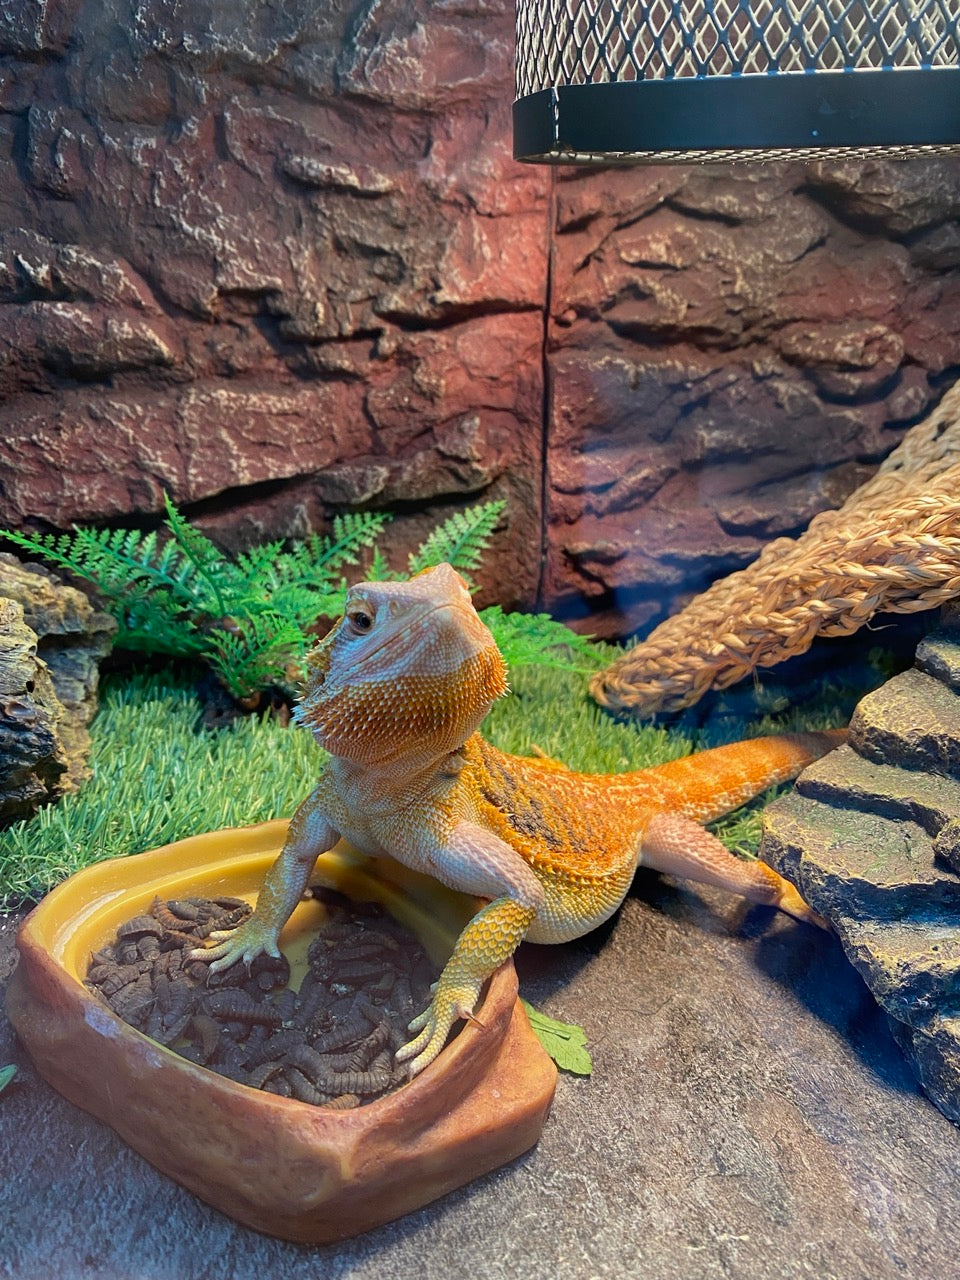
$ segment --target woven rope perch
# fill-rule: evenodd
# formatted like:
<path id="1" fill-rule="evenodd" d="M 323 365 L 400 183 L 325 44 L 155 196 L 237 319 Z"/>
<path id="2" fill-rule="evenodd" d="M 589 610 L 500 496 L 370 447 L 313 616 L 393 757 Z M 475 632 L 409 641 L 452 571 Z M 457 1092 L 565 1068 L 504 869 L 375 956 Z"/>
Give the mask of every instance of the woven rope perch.
<path id="1" fill-rule="evenodd" d="M 945 395 L 937 409 L 906 435 L 870 481 L 854 492 L 841 509 L 820 513 L 798 539 L 781 538 L 769 543 L 750 566 L 716 582 L 678 614 L 660 624 L 649 637 L 593 679 L 590 690 L 599 703 L 613 711 L 641 716 L 689 707 L 711 689 L 723 689 L 755 671 L 806 651 L 817 636 L 850 635 L 879 611 L 908 613 L 932 608 L 960 596 L 960 382 Z"/>

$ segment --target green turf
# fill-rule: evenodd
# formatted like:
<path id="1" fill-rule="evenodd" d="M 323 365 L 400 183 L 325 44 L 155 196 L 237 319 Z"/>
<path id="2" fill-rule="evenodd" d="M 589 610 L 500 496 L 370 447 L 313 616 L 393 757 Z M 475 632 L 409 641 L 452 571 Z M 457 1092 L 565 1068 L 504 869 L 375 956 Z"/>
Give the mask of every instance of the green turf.
<path id="1" fill-rule="evenodd" d="M 77 869 L 103 858 L 133 853 L 197 833 L 290 815 L 309 791 L 324 757 L 307 733 L 269 719 L 245 718 L 227 730 L 197 731 L 198 706 L 188 680 L 172 671 L 105 680 L 99 714 L 93 724 L 92 777 L 78 792 L 43 810 L 33 819 L 0 832 L 0 904 L 9 908 L 37 897 Z M 486 736 L 502 749 L 526 755 L 536 748 L 576 769 L 589 772 L 621 772 L 680 756 L 717 739 L 701 735 L 697 742 L 679 731 L 614 721 L 588 698 L 585 677 L 549 668 L 523 667 L 512 674 L 513 693 L 496 704 L 484 726 Z M 736 736 L 841 722 L 827 703 L 740 725 Z M 726 818 L 716 829 L 729 845 L 749 854 L 760 838 L 757 806 Z"/>

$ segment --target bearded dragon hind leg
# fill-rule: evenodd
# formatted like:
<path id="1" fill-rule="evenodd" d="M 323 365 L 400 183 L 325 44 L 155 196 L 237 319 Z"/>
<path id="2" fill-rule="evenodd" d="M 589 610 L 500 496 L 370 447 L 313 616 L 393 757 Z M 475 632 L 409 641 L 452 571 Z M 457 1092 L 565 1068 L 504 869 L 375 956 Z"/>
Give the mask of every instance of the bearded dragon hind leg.
<path id="1" fill-rule="evenodd" d="M 661 813 L 651 818 L 643 833 L 639 865 L 698 882 L 724 888 L 753 902 L 774 906 L 804 922 L 829 930 L 829 923 L 809 907 L 791 883 L 760 861 L 748 861 L 735 857 L 718 838 L 690 819 L 677 814 Z"/>

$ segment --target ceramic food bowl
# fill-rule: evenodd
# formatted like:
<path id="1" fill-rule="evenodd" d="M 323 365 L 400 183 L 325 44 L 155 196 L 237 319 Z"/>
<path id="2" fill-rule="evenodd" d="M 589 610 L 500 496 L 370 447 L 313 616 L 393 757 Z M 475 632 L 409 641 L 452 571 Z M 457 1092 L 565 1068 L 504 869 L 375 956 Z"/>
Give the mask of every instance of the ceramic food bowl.
<path id="1" fill-rule="evenodd" d="M 557 1072 L 535 1039 L 519 1002 L 512 961 L 491 977 L 476 1016 L 425 1071 L 395 1092 L 349 1112 L 330 1110 L 252 1089 L 190 1062 L 123 1022 L 82 985 L 91 954 L 112 939 L 118 924 L 149 909 L 153 898 L 231 895 L 253 901 L 265 873 L 282 846 L 287 823 L 274 823 L 198 836 L 130 858 L 110 860 L 81 871 L 51 893 L 24 919 L 19 936 L 20 962 L 6 997 L 9 1016 L 42 1076 L 63 1095 L 107 1123 L 153 1165 L 226 1214 L 256 1229 L 296 1242 L 323 1243 L 343 1239 L 398 1217 L 516 1157 L 537 1141 L 552 1099 Z M 419 936 L 433 960 L 444 961 L 473 903 L 386 859 L 361 861 L 343 845 L 318 861 L 315 878 L 359 900 L 375 900 Z M 320 905 L 307 901 L 299 905 L 280 940 L 297 978 Z"/>

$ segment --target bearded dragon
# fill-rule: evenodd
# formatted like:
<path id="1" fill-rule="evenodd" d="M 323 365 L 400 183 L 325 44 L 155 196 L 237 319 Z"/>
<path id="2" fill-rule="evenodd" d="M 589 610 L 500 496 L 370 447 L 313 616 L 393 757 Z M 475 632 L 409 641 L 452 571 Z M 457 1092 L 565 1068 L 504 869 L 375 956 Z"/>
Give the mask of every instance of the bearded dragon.
<path id="1" fill-rule="evenodd" d="M 471 1017 L 484 982 L 524 939 L 554 944 L 582 936 L 610 917 L 623 901 L 638 864 L 717 886 L 821 924 L 790 883 L 762 863 L 739 860 L 699 824 L 719 817 L 774 783 L 786 780 L 843 740 L 842 730 L 756 738 L 623 775 L 581 775 L 552 760 L 505 755 L 476 732 L 494 701 L 507 692 L 506 666 L 461 577 L 448 565 L 440 565 L 403 582 L 367 582 L 349 590 L 343 616 L 309 656 L 306 689 L 294 715 L 330 754 L 315 789 L 294 814 L 283 849 L 265 878 L 254 913 L 236 929 L 212 933 L 213 946 L 194 952 L 216 971 L 264 952 L 277 956 L 279 934 L 301 897 L 317 858 L 342 837 L 368 856 L 388 855 L 456 890 L 487 901 L 462 930 L 427 1008 L 409 1026 L 415 1037 L 396 1053 L 413 1077 L 437 1057 L 456 1021 Z"/>

